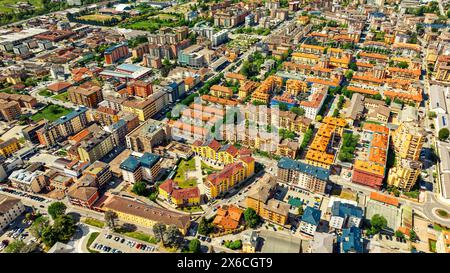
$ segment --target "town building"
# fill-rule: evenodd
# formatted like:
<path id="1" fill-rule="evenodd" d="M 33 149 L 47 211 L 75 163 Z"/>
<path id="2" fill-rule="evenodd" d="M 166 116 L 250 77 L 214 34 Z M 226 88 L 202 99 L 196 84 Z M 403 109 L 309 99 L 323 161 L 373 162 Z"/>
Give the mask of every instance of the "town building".
<path id="1" fill-rule="evenodd" d="M 311 165 L 298 161 L 284 157 L 282 157 L 278 162 L 278 175 L 277 177 L 280 182 L 285 183 L 291 187 L 295 187 L 317 193 L 325 193 L 326 187 L 328 182 L 330 171 L 327 169 Z"/>
<path id="2" fill-rule="evenodd" d="M 163 145 L 171 139 L 171 134 L 170 129 L 167 123 L 157 120 L 149 119 L 137 127 L 126 136 L 126 143 L 128 148 L 134 151 L 139 152 L 148 152 L 153 153 L 154 148 L 158 146 Z"/>
<path id="3" fill-rule="evenodd" d="M 339 201 L 335 201 L 331 208 L 331 218 L 329 222 L 329 226 L 336 229 L 340 230 L 344 228 L 348 228 L 353 226 L 360 227 L 363 219 L 363 212 L 362 208 L 353 205 L 348 203 L 342 203 Z"/>
<path id="4" fill-rule="evenodd" d="M 363 242 L 362 233 L 360 229 L 358 227 L 352 226 L 352 227 L 344 229 L 343 228 L 342 234 L 338 239 L 341 253 L 363 253 L 364 251 L 364 246 Z"/>
<path id="5" fill-rule="evenodd" d="M 167 226 L 175 225 L 184 236 L 186 234 L 190 226 L 190 216 L 188 215 L 178 213 L 165 209 L 149 205 L 123 197 L 113 195 L 108 197 L 108 198 L 100 209 L 104 211 L 108 211 L 110 210 L 116 212 L 120 221 L 129 223 L 148 228 L 152 228 L 157 223 L 161 223 Z"/>
<path id="6" fill-rule="evenodd" d="M 20 145 L 18 139 L 14 137 L 4 141 L 1 138 L 0 141 L 0 155 L 5 157 L 6 158 L 10 157 L 12 154 L 20 149 Z"/>
<path id="7" fill-rule="evenodd" d="M 314 236 L 315 233 L 320 223 L 321 211 L 318 209 L 311 207 L 308 206 L 304 211 L 303 215 L 302 215 L 299 227 L 300 232 L 309 236 Z"/>
<path id="8" fill-rule="evenodd" d="M 0 194 L 0 231 L 1 231 L 8 227 L 10 223 L 11 223 L 25 211 L 25 207 L 21 201 L 20 199 L 11 197 L 6 195 Z"/>
<path id="9" fill-rule="evenodd" d="M 200 191 L 198 187 L 184 188 L 180 188 L 176 182 L 170 179 L 169 179 L 164 182 L 158 187 L 159 193 L 159 197 L 163 198 L 166 201 L 170 204 L 176 207 L 182 207 L 198 205 L 200 204 Z"/>
<path id="10" fill-rule="evenodd" d="M 159 175 L 160 171 L 161 157 L 157 155 L 146 152 L 142 154 L 138 153 L 134 153 L 131 155 L 120 164 L 120 167 L 124 181 L 133 184 L 142 180 L 150 182 L 155 182 Z"/>

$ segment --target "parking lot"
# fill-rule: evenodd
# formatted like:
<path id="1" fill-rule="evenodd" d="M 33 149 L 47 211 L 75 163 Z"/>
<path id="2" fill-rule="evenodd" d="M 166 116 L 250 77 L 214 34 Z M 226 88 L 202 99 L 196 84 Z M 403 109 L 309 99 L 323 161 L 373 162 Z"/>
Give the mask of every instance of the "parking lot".
<path id="1" fill-rule="evenodd" d="M 0 191 L 4 192 L 2 193 L 7 193 L 11 195 L 11 196 L 22 197 L 42 203 L 47 203 L 51 202 L 51 201 L 39 196 L 28 193 L 13 189 L 6 188 L 4 187 L 0 187 Z"/>
<path id="2" fill-rule="evenodd" d="M 26 220 L 24 216 L 27 211 L 26 211 L 21 215 L 14 221 L 9 224 L 11 225 L 2 232 L 0 236 L 0 252 L 3 252 L 4 248 L 11 243 L 16 240 L 23 240 L 26 244 L 37 241 L 35 237 L 30 233 L 28 229 L 32 222 Z"/>
<path id="3" fill-rule="evenodd" d="M 123 236 L 119 234 L 102 232 L 90 246 L 91 249 L 103 253 L 147 253 L 158 252 L 158 246 L 149 243 L 134 239 Z"/>

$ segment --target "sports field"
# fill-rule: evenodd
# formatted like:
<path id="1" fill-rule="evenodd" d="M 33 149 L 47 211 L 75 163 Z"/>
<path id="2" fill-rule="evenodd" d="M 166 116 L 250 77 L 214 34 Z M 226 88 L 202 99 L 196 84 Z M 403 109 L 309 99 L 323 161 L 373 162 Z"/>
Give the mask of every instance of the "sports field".
<path id="1" fill-rule="evenodd" d="M 88 14 L 90 15 L 86 15 L 78 17 L 79 19 L 84 20 L 89 20 L 101 22 L 106 21 L 108 21 L 114 18 L 118 19 L 116 20 L 120 20 L 123 19 L 119 16 L 114 15 L 98 14 Z"/>

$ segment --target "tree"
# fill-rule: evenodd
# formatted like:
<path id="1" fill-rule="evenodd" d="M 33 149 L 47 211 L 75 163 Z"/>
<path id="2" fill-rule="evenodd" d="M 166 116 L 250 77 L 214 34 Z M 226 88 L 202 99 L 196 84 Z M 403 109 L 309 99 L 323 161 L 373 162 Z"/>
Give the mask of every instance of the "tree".
<path id="1" fill-rule="evenodd" d="M 409 64 L 407 62 L 403 61 L 400 62 L 396 65 L 400 68 L 405 69 L 409 67 Z"/>
<path id="2" fill-rule="evenodd" d="M 396 236 L 394 237 L 400 238 L 404 238 L 405 236 L 404 235 L 401 231 L 397 230 L 394 235 Z"/>
<path id="3" fill-rule="evenodd" d="M 247 208 L 244 212 L 244 217 L 246 224 L 252 228 L 255 228 L 260 222 L 260 218 L 259 216 L 254 209 L 250 208 Z"/>
<path id="4" fill-rule="evenodd" d="M 132 192 L 138 195 L 143 196 L 147 196 L 149 193 L 146 183 L 142 181 L 141 181 L 134 183 L 134 184 L 132 188 Z"/>
<path id="5" fill-rule="evenodd" d="M 47 226 L 49 227 L 46 227 L 42 233 L 42 234 L 41 238 L 44 244 L 49 247 L 53 246 L 58 240 L 58 235 L 53 229 L 51 226 Z"/>
<path id="6" fill-rule="evenodd" d="M 65 204 L 61 202 L 53 202 L 48 208 L 48 213 L 54 220 L 59 216 L 64 215 L 67 208 Z"/>
<path id="7" fill-rule="evenodd" d="M 174 225 L 170 225 L 167 229 L 164 235 L 166 239 L 165 240 L 166 244 L 173 246 L 179 247 L 182 241 L 181 233 L 180 232 L 178 228 Z"/>
<path id="8" fill-rule="evenodd" d="M 316 117 L 316 121 L 318 122 L 321 122 L 323 118 L 321 115 L 317 115 Z"/>
<path id="9" fill-rule="evenodd" d="M 302 216 L 304 212 L 303 206 L 301 204 L 298 208 L 297 214 L 298 216 Z"/>
<path id="10" fill-rule="evenodd" d="M 202 217 L 199 223 L 198 229 L 198 233 L 202 235 L 207 235 L 212 232 L 213 228 L 212 224 L 203 217 Z"/>
<path id="11" fill-rule="evenodd" d="M 68 242 L 75 233 L 76 231 L 76 227 L 74 219 L 69 215 L 62 215 L 57 217 L 51 229 L 56 235 L 57 241 L 64 242 Z"/>
<path id="12" fill-rule="evenodd" d="M 370 233 L 373 234 L 373 235 L 378 233 L 383 229 L 387 227 L 387 220 L 382 216 L 378 214 L 376 214 L 372 216 L 371 221 L 370 220 L 371 226 Z"/>
<path id="13" fill-rule="evenodd" d="M 21 253 L 22 249 L 27 245 L 21 240 L 17 240 L 11 243 L 4 249 L 5 253 Z"/>
<path id="14" fill-rule="evenodd" d="M 300 116 L 304 116 L 305 112 L 306 111 L 302 108 L 298 107 L 293 107 L 289 110 L 292 112 Z"/>
<path id="15" fill-rule="evenodd" d="M 164 224 L 160 223 L 156 223 L 153 227 L 153 232 L 155 236 L 158 240 L 161 240 L 163 245 L 165 245 L 164 239 L 164 235 L 166 231 L 166 226 Z"/>
<path id="16" fill-rule="evenodd" d="M 194 239 L 189 242 L 189 251 L 193 253 L 200 253 L 201 249 L 201 244 L 199 240 L 198 239 Z"/>
<path id="17" fill-rule="evenodd" d="M 444 141 L 448 139 L 450 134 L 450 132 L 447 128 L 443 128 L 439 130 L 438 135 L 439 140 Z"/>
<path id="18" fill-rule="evenodd" d="M 33 236 L 37 238 L 41 238 L 43 232 L 49 225 L 49 218 L 47 217 L 41 216 L 37 218 L 36 218 L 30 228 L 30 231 Z"/>
<path id="19" fill-rule="evenodd" d="M 109 210 L 105 212 L 104 215 L 105 222 L 106 222 L 109 228 L 114 229 L 115 227 L 115 221 L 118 217 L 117 213 L 113 211 Z"/>

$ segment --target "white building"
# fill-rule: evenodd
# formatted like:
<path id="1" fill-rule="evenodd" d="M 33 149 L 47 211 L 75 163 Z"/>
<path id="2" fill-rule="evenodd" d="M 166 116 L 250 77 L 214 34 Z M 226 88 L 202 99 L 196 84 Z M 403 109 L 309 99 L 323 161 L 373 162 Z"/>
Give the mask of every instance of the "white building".
<path id="1" fill-rule="evenodd" d="M 40 192 L 43 188 L 47 186 L 47 180 L 44 174 L 44 172 L 37 170 L 33 172 L 28 171 L 24 169 L 14 171 L 9 177 L 10 182 L 11 181 L 12 186 L 19 189 L 24 191 L 36 193 Z"/>
<path id="2" fill-rule="evenodd" d="M 315 119 L 319 112 L 327 96 L 327 91 L 322 89 L 315 91 L 314 93 L 314 90 L 312 96 L 311 94 L 308 101 L 302 101 L 299 106 L 305 110 L 305 117 L 315 120 Z"/>
<path id="3" fill-rule="evenodd" d="M 430 102 L 429 107 L 430 111 L 434 112 L 437 114 L 443 114 L 447 113 L 447 109 L 446 96 L 448 93 L 448 89 L 441 86 L 436 85 L 432 85 L 430 88 Z"/>
<path id="4" fill-rule="evenodd" d="M 224 43 L 228 40 L 228 36 L 229 30 L 225 29 L 222 30 L 216 33 L 212 34 L 211 38 L 212 46 L 218 46 L 223 43 Z"/>
<path id="5" fill-rule="evenodd" d="M 350 204 L 342 203 L 338 201 L 333 203 L 331 210 L 331 218 L 329 224 L 330 227 L 340 230 L 344 228 L 348 228 L 352 226 L 360 227 L 363 216 L 363 210 L 359 207 Z"/>
<path id="6" fill-rule="evenodd" d="M 20 199 L 11 197 L 4 195 L 0 194 L 0 231 L 4 229 L 19 216 L 25 211 L 25 208 L 23 204 Z"/>

